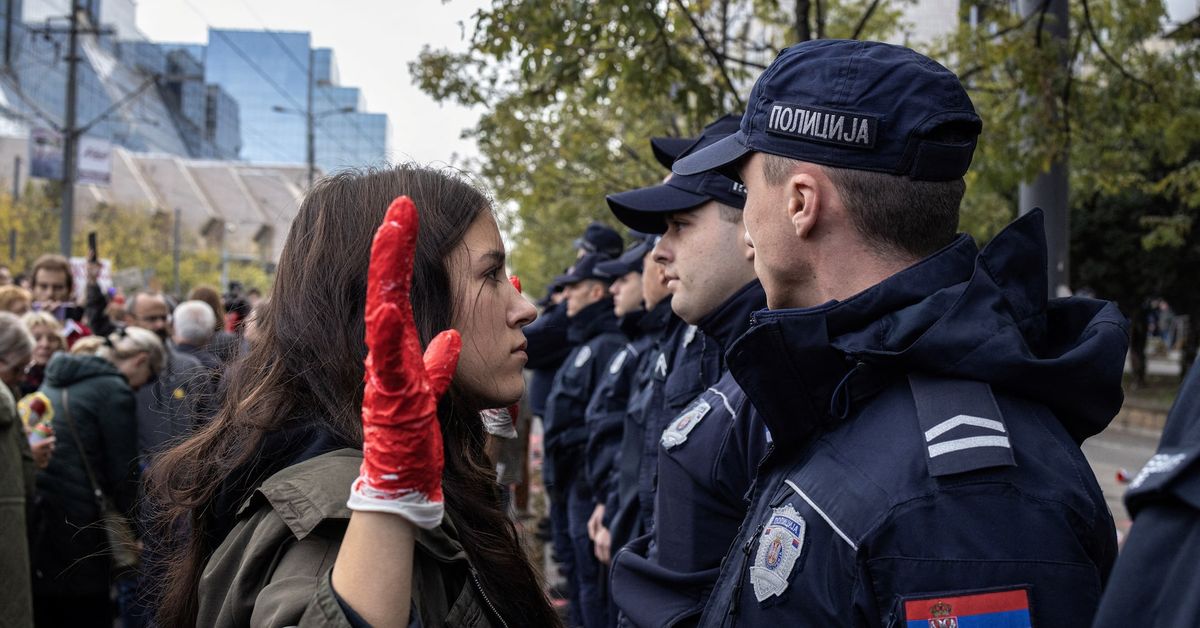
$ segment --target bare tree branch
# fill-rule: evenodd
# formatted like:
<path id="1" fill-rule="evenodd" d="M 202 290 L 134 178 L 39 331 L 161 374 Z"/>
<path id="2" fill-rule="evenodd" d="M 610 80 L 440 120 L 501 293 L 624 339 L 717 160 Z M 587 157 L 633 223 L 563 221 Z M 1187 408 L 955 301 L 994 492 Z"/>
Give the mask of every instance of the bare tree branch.
<path id="1" fill-rule="evenodd" d="M 1117 69 L 1122 76 L 1146 88 L 1150 93 L 1153 99 L 1157 101 L 1158 97 L 1153 85 L 1144 80 L 1133 75 L 1116 59 L 1111 55 L 1100 40 L 1092 22 L 1088 0 L 1081 0 L 1085 24 L 1092 40 L 1105 59 Z"/>
<path id="2" fill-rule="evenodd" d="M 849 39 L 858 39 L 862 34 L 868 21 L 877 9 L 880 3 L 880 0 L 873 0 L 856 25 Z"/>
<path id="3" fill-rule="evenodd" d="M 677 5 L 692 25 L 708 53 L 716 62 L 721 75 L 736 103 L 739 110 L 744 109 L 745 105 L 732 80 L 728 73 L 723 57 L 713 46 L 699 21 L 688 10 L 681 0 L 676 0 Z"/>

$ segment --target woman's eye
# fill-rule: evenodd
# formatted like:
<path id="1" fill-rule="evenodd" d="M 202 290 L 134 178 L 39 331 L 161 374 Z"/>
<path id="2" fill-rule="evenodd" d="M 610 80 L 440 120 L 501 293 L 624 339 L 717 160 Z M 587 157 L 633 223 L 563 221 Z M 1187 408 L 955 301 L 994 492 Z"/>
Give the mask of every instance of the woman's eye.
<path id="1" fill-rule="evenodd" d="M 499 282 L 506 278 L 503 276 L 503 268 L 497 267 L 490 271 L 487 275 L 488 280 Z"/>

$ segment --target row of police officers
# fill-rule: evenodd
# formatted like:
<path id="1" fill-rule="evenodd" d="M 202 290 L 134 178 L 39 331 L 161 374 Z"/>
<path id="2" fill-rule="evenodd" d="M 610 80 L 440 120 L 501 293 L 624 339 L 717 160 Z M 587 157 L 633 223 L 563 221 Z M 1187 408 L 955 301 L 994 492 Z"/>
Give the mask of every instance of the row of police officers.
<path id="1" fill-rule="evenodd" d="M 576 243 L 580 257 L 549 289 L 540 319 L 528 327 L 532 411 L 543 419 L 552 548 L 567 582 L 571 623 L 581 626 L 1088 626 L 1096 617 L 1118 553 L 1113 519 L 1079 444 L 1105 428 L 1122 404 L 1121 377 L 1127 345 L 1127 322 L 1112 303 L 1084 298 L 1047 299 L 1045 238 L 1040 210 L 1023 215 L 982 249 L 957 229 L 964 182 L 982 125 L 960 80 L 943 66 L 906 48 L 871 42 L 820 40 L 787 48 L 756 81 L 743 114 L 722 116 L 694 138 L 651 139 L 655 155 L 672 172 L 662 184 L 612 194 L 606 199 L 614 216 L 634 233 L 628 249 L 614 230 L 594 223 Z M 1184 563 L 1173 578 L 1119 577 L 1121 589 L 1104 599 L 1099 625 L 1195 625 L 1196 591 L 1174 590 L 1191 612 L 1174 612 L 1168 583 L 1196 582 L 1196 566 Z M 1194 535 L 1195 491 L 1184 491 L 1195 448 L 1181 426 L 1169 450 L 1155 457 L 1138 481 L 1140 504 L 1173 508 L 1173 533 Z M 1162 540 L 1135 528 L 1136 547 L 1117 574 L 1148 570 L 1171 559 Z"/>

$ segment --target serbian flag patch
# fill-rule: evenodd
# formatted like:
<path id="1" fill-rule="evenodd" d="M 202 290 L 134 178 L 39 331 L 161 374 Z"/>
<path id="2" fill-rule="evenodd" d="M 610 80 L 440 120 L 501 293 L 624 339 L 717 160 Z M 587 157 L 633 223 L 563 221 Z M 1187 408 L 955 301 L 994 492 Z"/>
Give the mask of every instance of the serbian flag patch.
<path id="1" fill-rule="evenodd" d="M 1026 587 L 973 593 L 951 593 L 946 595 L 904 599 L 904 609 L 907 628 L 1032 628 L 1028 591 Z"/>

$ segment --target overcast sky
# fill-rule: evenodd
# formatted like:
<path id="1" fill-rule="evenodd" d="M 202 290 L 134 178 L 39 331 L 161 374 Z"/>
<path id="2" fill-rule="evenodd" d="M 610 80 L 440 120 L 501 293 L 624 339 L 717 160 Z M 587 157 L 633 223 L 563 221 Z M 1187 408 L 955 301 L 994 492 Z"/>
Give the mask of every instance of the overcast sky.
<path id="1" fill-rule="evenodd" d="M 208 27 L 310 31 L 315 46 L 334 48 L 342 85 L 361 87 L 369 111 L 388 114 L 392 128 L 392 161 L 412 160 L 423 163 L 450 162 L 454 156 L 476 156 L 475 143 L 458 138 L 463 129 L 474 125 L 479 114 L 461 107 L 437 104 L 413 86 L 407 66 L 427 44 L 437 48 L 466 49 L 463 28 L 470 28 L 472 16 L 487 0 L 343 0 L 339 2 L 318 2 L 287 0 L 143 0 L 137 5 L 139 28 L 153 41 L 206 43 Z"/>

